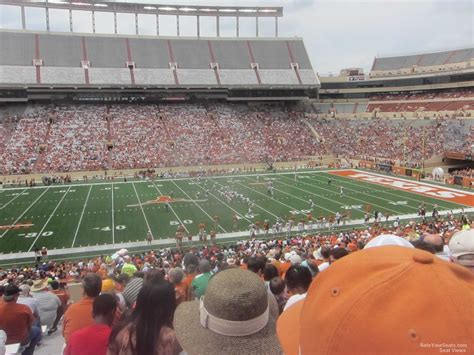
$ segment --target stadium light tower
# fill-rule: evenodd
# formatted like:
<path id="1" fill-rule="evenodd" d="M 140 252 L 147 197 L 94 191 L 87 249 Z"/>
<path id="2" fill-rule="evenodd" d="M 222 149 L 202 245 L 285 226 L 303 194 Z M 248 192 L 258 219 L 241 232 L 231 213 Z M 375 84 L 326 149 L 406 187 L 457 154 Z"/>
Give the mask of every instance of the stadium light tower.
<path id="1" fill-rule="evenodd" d="M 172 16 L 176 16 L 177 35 L 180 36 L 180 17 L 185 16 L 197 17 L 197 36 L 200 37 L 200 17 L 215 17 L 216 22 L 216 31 L 217 37 L 220 37 L 220 18 L 225 17 L 231 17 L 236 18 L 236 22 L 235 33 L 238 38 L 240 35 L 239 20 L 243 17 L 256 19 L 256 36 L 259 37 L 259 18 L 263 17 L 268 18 L 274 18 L 275 28 L 275 37 L 278 37 L 278 18 L 283 16 L 283 7 L 235 6 L 213 6 L 175 5 L 140 3 L 132 3 L 116 1 L 72 0 L 0 0 L 0 5 L 20 6 L 21 10 L 22 29 L 27 30 L 26 22 L 25 7 L 45 8 L 46 31 L 50 31 L 50 20 L 49 9 L 60 9 L 69 11 L 69 26 L 70 32 L 74 32 L 72 11 L 90 11 L 92 18 L 92 29 L 95 34 L 95 14 L 98 12 L 104 12 L 113 13 L 114 23 L 114 31 L 117 35 L 117 13 L 129 13 L 134 14 L 135 22 L 135 34 L 139 36 L 139 14 L 155 15 L 156 23 L 156 35 L 160 35 L 160 15 Z"/>

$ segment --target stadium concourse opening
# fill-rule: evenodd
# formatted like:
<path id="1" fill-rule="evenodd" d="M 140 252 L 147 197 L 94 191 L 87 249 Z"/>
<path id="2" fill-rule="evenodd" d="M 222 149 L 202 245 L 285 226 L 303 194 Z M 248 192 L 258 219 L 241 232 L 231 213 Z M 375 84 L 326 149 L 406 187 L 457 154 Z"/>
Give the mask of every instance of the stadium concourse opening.
<path id="1" fill-rule="evenodd" d="M 215 6 L 88 0 L 0 0 L 0 41 L 0 354 L 161 354 L 420 354 L 446 352 L 473 352 L 472 310 L 474 182 L 474 48 L 462 48 L 374 58 L 370 71 L 355 67 L 342 69 L 338 75 L 318 75 L 309 54 L 308 37 L 281 37 L 283 8 L 270 6 Z M 336 14 L 346 21 L 356 16 L 354 7 L 342 6 Z M 318 63 L 331 62 L 338 51 L 323 51 L 314 58 Z M 196 36 L 183 36 L 186 23 L 192 23 Z M 313 26 L 320 21 L 310 19 L 311 41 L 319 41 Z M 329 42 L 339 45 L 332 31 L 326 31 Z M 350 40 L 361 37 L 353 26 Z M 438 16 L 422 16 L 427 24 Z M 171 25 L 176 35 L 164 35 Z M 122 33 L 124 18 L 130 31 Z M 101 32 L 108 20 L 109 34 Z M 214 34 L 207 36 L 210 23 Z"/>

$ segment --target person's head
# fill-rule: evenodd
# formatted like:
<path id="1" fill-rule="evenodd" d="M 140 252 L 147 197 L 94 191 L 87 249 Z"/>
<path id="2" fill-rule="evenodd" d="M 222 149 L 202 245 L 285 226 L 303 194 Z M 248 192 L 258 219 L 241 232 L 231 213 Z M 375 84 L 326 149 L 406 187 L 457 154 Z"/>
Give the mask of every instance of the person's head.
<path id="1" fill-rule="evenodd" d="M 465 344 L 467 339 L 472 339 L 472 313 L 466 310 L 472 309 L 472 286 L 474 282 L 474 275 L 466 269 L 421 250 L 397 246 L 385 246 L 365 249 L 351 254 L 341 259 L 319 275 L 309 289 L 305 299 L 296 303 L 281 314 L 276 329 L 285 354 L 311 354 L 320 353 L 337 355 L 348 354 L 381 354 L 389 352 L 393 354 L 414 354 L 420 352 L 420 344 L 440 339 L 447 344 Z M 425 348 L 422 352 L 439 353 L 439 348 Z M 314 329 L 318 330 L 318 336 L 314 336 Z"/>
<path id="2" fill-rule="evenodd" d="M 282 278 L 278 277 L 274 277 L 274 278 L 270 280 L 269 287 L 272 294 L 276 296 L 282 294 L 285 290 L 286 284 L 284 280 Z"/>
<path id="3" fill-rule="evenodd" d="M 211 266 L 209 260 L 205 259 L 203 259 L 199 261 L 199 271 L 202 273 L 209 273 L 211 270 Z"/>
<path id="4" fill-rule="evenodd" d="M 50 284 L 50 285 L 53 291 L 54 290 L 58 290 L 60 286 L 59 282 L 57 280 L 53 280 Z"/>
<path id="5" fill-rule="evenodd" d="M 198 260 L 197 256 L 191 253 L 186 253 L 183 258 L 183 263 L 184 269 L 188 274 L 196 272 L 199 264 L 199 260 Z"/>
<path id="6" fill-rule="evenodd" d="M 121 329 L 130 324 L 130 338 L 136 338 L 136 343 L 131 345 L 132 349 L 132 354 L 154 354 L 162 326 L 172 327 L 173 316 L 176 308 L 176 300 L 174 286 L 166 280 L 158 280 L 155 282 L 145 282 L 139 293 L 136 301 L 136 305 L 131 315 L 130 320 L 118 327 L 116 327 L 110 337 L 109 346 L 114 352 L 118 352 L 118 345 L 115 341 L 115 337 Z"/>
<path id="7" fill-rule="evenodd" d="M 263 271 L 263 275 L 264 281 L 269 281 L 273 279 L 274 278 L 279 276 L 279 273 L 277 268 L 275 265 L 268 263 L 264 265 Z"/>
<path id="8" fill-rule="evenodd" d="M 16 302 L 18 298 L 20 293 L 20 289 L 15 285 L 8 285 L 4 287 L 3 300 L 8 303 L 14 303 Z"/>
<path id="9" fill-rule="evenodd" d="M 128 274 L 122 273 L 116 277 L 115 284 L 116 290 L 120 292 L 123 291 L 130 278 L 130 277 Z"/>
<path id="10" fill-rule="evenodd" d="M 438 234 L 428 234 L 424 236 L 423 241 L 428 244 L 432 246 L 433 246 L 435 253 L 439 253 L 443 252 L 444 246 L 444 241 L 442 237 Z"/>
<path id="11" fill-rule="evenodd" d="M 294 293 L 301 294 L 306 293 L 312 281 L 311 272 L 305 267 L 300 265 L 290 266 L 285 275 L 286 286 L 288 290 Z"/>
<path id="12" fill-rule="evenodd" d="M 181 268 L 177 267 L 172 269 L 169 272 L 169 279 L 171 283 L 175 285 L 180 284 L 184 277 L 184 272 Z"/>
<path id="13" fill-rule="evenodd" d="M 329 247 L 325 246 L 324 246 L 320 248 L 320 253 L 324 260 L 328 261 L 330 257 L 330 255 L 331 249 Z"/>
<path id="14" fill-rule="evenodd" d="M 451 259 L 453 262 L 463 266 L 469 269 L 474 273 L 474 230 L 471 229 L 458 232 L 454 234 L 449 243 L 449 247 L 451 254 Z"/>
<path id="15" fill-rule="evenodd" d="M 233 354 L 240 353 L 248 355 L 273 354 L 280 354 L 281 350 L 275 332 L 275 322 L 279 312 L 278 305 L 274 297 L 270 295 L 263 282 L 255 273 L 238 268 L 232 268 L 219 272 L 211 278 L 203 298 L 190 302 L 182 302 L 176 310 L 174 317 L 174 329 L 179 343 L 188 354 Z"/>
<path id="16" fill-rule="evenodd" d="M 423 240 L 419 239 L 417 240 L 411 242 L 411 243 L 415 248 L 426 251 L 432 254 L 434 254 L 436 253 L 435 248 L 432 244 L 430 244 Z"/>
<path id="17" fill-rule="evenodd" d="M 85 275 L 85 276 L 82 283 L 84 291 L 84 295 L 88 297 L 94 298 L 98 296 L 100 294 L 102 286 L 102 281 L 100 277 L 96 274 L 94 273 L 89 273 Z"/>
<path id="18" fill-rule="evenodd" d="M 117 307 L 117 300 L 115 296 L 111 294 L 105 293 L 98 296 L 94 299 L 92 311 L 92 315 L 96 323 L 105 324 L 111 326 L 113 322 L 115 316 L 115 312 Z"/>
<path id="19" fill-rule="evenodd" d="M 255 256 L 253 256 L 249 258 L 247 264 L 247 268 L 248 270 L 260 275 L 261 275 L 262 269 L 265 266 L 262 263 L 261 259 Z"/>
<path id="20" fill-rule="evenodd" d="M 347 250 L 344 248 L 338 247 L 340 248 L 335 248 L 331 250 L 329 259 L 330 263 L 334 263 L 335 261 L 344 257 L 348 255 L 349 254 Z"/>
<path id="21" fill-rule="evenodd" d="M 26 284 L 23 284 L 19 286 L 20 294 L 20 296 L 26 297 L 30 296 L 30 286 Z"/>

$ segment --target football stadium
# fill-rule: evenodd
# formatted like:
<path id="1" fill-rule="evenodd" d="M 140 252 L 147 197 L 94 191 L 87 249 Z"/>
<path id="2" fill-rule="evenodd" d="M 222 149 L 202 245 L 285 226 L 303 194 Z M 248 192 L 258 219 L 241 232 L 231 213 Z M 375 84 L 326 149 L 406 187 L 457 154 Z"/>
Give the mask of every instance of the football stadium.
<path id="1" fill-rule="evenodd" d="M 473 353 L 474 218 L 474 47 L 449 48 L 449 43 L 436 43 L 437 50 L 376 56 L 367 61 L 347 47 L 346 56 L 357 65 L 322 75 L 318 63 L 347 63 L 336 55 L 344 43 L 334 43 L 335 53 L 315 51 L 316 44 L 326 40 L 301 31 L 288 36 L 285 19 L 319 7 L 319 1 L 238 3 L 198 1 L 167 4 L 149 1 L 0 0 L 0 281 L 0 354 L 312 354 L 425 354 L 444 352 Z M 339 8 L 342 20 L 354 4 L 347 0 L 347 9 Z M 404 43 L 393 43 L 393 48 L 404 51 Z M 394 0 L 389 7 L 407 6 Z"/>

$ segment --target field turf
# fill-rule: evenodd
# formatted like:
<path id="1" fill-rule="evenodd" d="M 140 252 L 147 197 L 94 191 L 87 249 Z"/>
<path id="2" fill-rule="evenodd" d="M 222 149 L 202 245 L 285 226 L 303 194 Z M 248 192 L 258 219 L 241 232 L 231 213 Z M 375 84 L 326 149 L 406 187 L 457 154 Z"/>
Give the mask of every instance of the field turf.
<path id="1" fill-rule="evenodd" d="M 390 215 L 390 221 L 396 216 L 416 213 L 421 202 L 425 203 L 429 215 L 435 203 L 440 211 L 458 209 L 468 206 L 376 184 L 334 175 L 327 171 L 303 171 L 298 173 L 290 172 L 226 176 L 206 178 L 160 179 L 144 181 L 118 181 L 31 188 L 0 189 L 0 253 L 31 252 L 35 247 L 52 249 L 71 248 L 138 241 L 145 241 L 148 229 L 152 232 L 154 239 L 174 238 L 178 225 L 183 223 L 188 233 L 197 236 L 200 222 L 205 224 L 207 233 L 215 226 L 214 217 L 218 217 L 217 233 L 222 234 L 248 230 L 251 222 L 269 220 L 272 226 L 278 216 L 287 219 L 293 215 L 297 221 L 305 218 L 310 208 L 308 200 L 312 199 L 316 205 L 311 211 L 314 218 L 334 216 L 336 212 L 342 213 L 350 211 L 349 220 L 362 219 L 366 210 L 377 210 Z M 248 204 L 242 201 L 229 202 L 216 190 L 224 185 L 250 199 L 255 204 L 252 215 L 248 215 Z M 273 198 L 267 194 L 267 180 L 272 178 L 274 190 Z M 239 217 L 235 229 L 233 221 L 234 213 Z M 166 209 L 167 196 L 171 196 L 173 200 Z M 344 187 L 344 194 L 340 195 L 340 186 Z"/>

